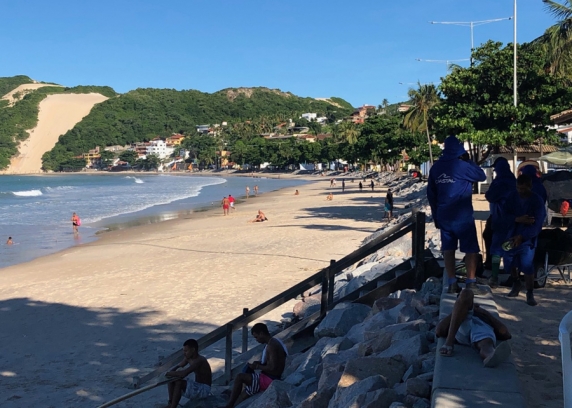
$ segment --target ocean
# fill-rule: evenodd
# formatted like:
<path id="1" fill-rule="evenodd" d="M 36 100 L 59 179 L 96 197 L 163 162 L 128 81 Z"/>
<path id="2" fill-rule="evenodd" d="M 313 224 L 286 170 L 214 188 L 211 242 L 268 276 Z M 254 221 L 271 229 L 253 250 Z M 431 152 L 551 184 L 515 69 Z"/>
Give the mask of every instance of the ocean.
<path id="1" fill-rule="evenodd" d="M 249 186 L 252 194 L 254 185 L 258 185 L 260 193 L 304 184 L 304 180 L 239 177 L 214 177 L 152 174 L 118 174 L 88 175 L 84 174 L 33 176 L 0 176 L 0 264 L 0 268 L 24 262 L 97 239 L 96 232 L 107 229 L 115 229 L 176 218 L 179 214 L 211 206 L 219 206 L 221 199 L 229 194 L 238 197 L 245 196 L 245 187 Z M 72 212 L 77 212 L 81 220 L 80 234 L 74 236 L 71 224 Z M 13 238 L 13 245 L 5 245 L 9 236 Z"/>

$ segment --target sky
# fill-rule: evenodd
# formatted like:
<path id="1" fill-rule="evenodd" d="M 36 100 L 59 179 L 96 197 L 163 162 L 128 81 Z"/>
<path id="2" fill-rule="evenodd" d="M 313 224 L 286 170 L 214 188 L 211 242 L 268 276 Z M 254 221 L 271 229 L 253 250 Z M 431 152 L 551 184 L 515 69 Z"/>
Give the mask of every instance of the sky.
<path id="1" fill-rule="evenodd" d="M 79 1 L 75 0 L 1 0 L 0 8 L 0 76 L 27 75 L 36 80 L 59 83 L 66 86 L 85 85 L 107 85 L 122 93 L 138 88 L 194 89 L 211 93 L 225 88 L 262 86 L 312 97 L 342 97 L 355 106 L 380 104 L 384 98 L 392 103 L 406 100 L 407 90 L 417 82 L 438 84 L 446 72 L 446 62 L 427 62 L 415 60 L 458 60 L 470 57 L 470 28 L 451 25 L 432 25 L 429 21 L 468 22 L 513 16 L 513 0 L 364 0 L 353 2 L 342 0 L 116 0 Z M 528 42 L 539 36 L 556 21 L 545 10 L 542 0 L 518 0 L 518 42 Z M 475 46 L 490 39 L 506 43 L 513 42 L 513 21 L 501 21 L 474 27 Z M 469 61 L 458 61 L 459 65 L 467 65 Z"/>

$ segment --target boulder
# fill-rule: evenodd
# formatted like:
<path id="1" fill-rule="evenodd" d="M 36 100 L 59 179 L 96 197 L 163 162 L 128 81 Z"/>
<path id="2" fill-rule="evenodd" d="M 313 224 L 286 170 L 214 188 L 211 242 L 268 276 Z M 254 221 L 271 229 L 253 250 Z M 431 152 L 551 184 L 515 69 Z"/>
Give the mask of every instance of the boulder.
<path id="1" fill-rule="evenodd" d="M 431 382 L 433 381 L 434 373 L 435 372 L 426 372 L 428 373 L 419 374 L 419 375 L 415 377 L 424 381 Z"/>
<path id="2" fill-rule="evenodd" d="M 293 312 L 296 316 L 301 317 L 305 316 L 306 311 L 310 306 L 315 305 L 320 305 L 321 301 L 321 295 L 314 295 L 312 296 L 306 297 L 301 300 L 295 304 L 293 308 Z"/>
<path id="3" fill-rule="evenodd" d="M 423 398 L 430 398 L 431 394 L 431 385 L 427 382 L 417 377 L 415 378 L 411 378 L 407 380 L 406 385 L 407 394 L 408 394 Z"/>
<path id="4" fill-rule="evenodd" d="M 284 379 L 284 382 L 290 384 L 294 386 L 298 386 L 307 380 L 308 378 L 301 372 L 296 371 L 288 376 Z"/>
<path id="5" fill-rule="evenodd" d="M 299 366 L 307 357 L 306 358 L 306 353 L 295 353 L 297 354 L 293 354 L 286 357 L 285 368 L 283 373 L 282 376 L 284 378 L 288 377 L 289 375 L 296 371 Z"/>
<path id="6" fill-rule="evenodd" d="M 209 397 L 201 399 L 188 401 L 184 406 L 184 408 L 210 408 L 216 406 L 222 406 L 226 404 L 227 400 L 219 395 L 210 395 Z"/>
<path id="7" fill-rule="evenodd" d="M 345 367 L 347 360 L 337 354 L 330 354 L 324 358 L 320 365 L 316 367 L 315 375 L 322 381 L 322 378 L 326 378 L 332 373 L 340 373 L 340 377 Z"/>
<path id="8" fill-rule="evenodd" d="M 409 408 L 404 403 L 395 401 L 397 402 L 393 402 L 389 407 L 390 408 Z"/>
<path id="9" fill-rule="evenodd" d="M 374 303 L 372 307 L 372 314 L 375 314 L 381 311 L 388 310 L 393 308 L 404 302 L 404 301 L 405 300 L 401 299 L 386 297 L 382 297 L 384 298 L 377 299 Z"/>
<path id="10" fill-rule="evenodd" d="M 236 408 L 247 408 L 256 401 L 262 396 L 262 393 L 258 393 L 242 402 L 235 407 Z"/>
<path id="11" fill-rule="evenodd" d="M 342 373 L 340 372 L 338 373 L 332 373 L 326 378 L 321 377 L 318 386 L 318 390 L 310 395 L 298 405 L 298 408 L 327 408 L 331 399 L 335 392 L 337 388 L 337 384 Z"/>
<path id="12" fill-rule="evenodd" d="M 364 400 L 362 403 L 361 408 L 389 408 L 393 402 L 399 398 L 397 393 L 392 389 L 384 388 L 376 391 L 368 392 L 365 396 Z"/>
<path id="13" fill-rule="evenodd" d="M 293 406 L 295 406 L 299 404 L 306 399 L 312 394 L 317 391 L 318 387 L 318 382 L 316 378 L 312 378 L 304 382 L 299 386 L 292 389 L 288 391 L 288 396 Z"/>
<path id="14" fill-rule="evenodd" d="M 410 378 L 413 378 L 418 376 L 422 372 L 421 369 L 421 364 L 420 362 L 416 362 L 410 366 L 409 367 L 405 373 L 402 378 L 402 381 L 405 382 Z"/>
<path id="15" fill-rule="evenodd" d="M 315 313 L 320 311 L 321 309 L 321 305 L 319 304 L 313 304 L 306 309 L 304 315 L 299 317 L 302 319 L 307 318 L 311 316 Z"/>
<path id="16" fill-rule="evenodd" d="M 387 388 L 387 382 L 383 376 L 379 375 L 375 375 L 356 382 L 347 387 L 338 387 L 327 408 L 338 408 L 359 407 L 365 399 L 367 393 L 378 390 L 382 388 Z"/>
<path id="17" fill-rule="evenodd" d="M 267 390 L 264 391 L 259 398 L 250 405 L 249 408 L 288 408 L 292 406 L 292 404 L 288 396 L 288 392 L 293 388 L 293 386 L 282 381 L 274 380 L 270 385 Z"/>
<path id="18" fill-rule="evenodd" d="M 403 330 L 395 333 L 393 335 L 391 339 L 391 344 L 409 339 L 420 334 L 420 332 L 419 331 L 409 330 Z M 427 337 L 427 333 L 431 333 L 429 332 L 424 332 L 425 337 Z"/>
<path id="19" fill-rule="evenodd" d="M 338 384 L 338 388 L 346 388 L 361 380 L 377 375 L 381 375 L 385 378 L 388 387 L 392 387 L 396 383 L 400 381 L 408 367 L 400 357 L 388 357 L 390 358 L 370 356 L 352 359 L 347 362 L 343 373 Z"/>
<path id="20" fill-rule="evenodd" d="M 397 323 L 403 323 L 418 319 L 418 318 L 420 314 L 416 309 L 410 306 L 406 306 L 400 309 L 397 318 Z"/>
<path id="21" fill-rule="evenodd" d="M 340 379 L 343 373 L 342 370 L 338 372 L 332 372 L 328 374 L 323 374 L 320 378 L 318 384 L 318 392 L 322 393 L 331 391 L 330 398 L 333 394 L 337 388 Z"/>
<path id="22" fill-rule="evenodd" d="M 354 325 L 346 336 L 348 339 L 355 343 L 360 343 L 366 340 L 365 337 L 365 332 L 378 332 L 385 327 L 396 323 L 396 317 L 392 316 L 392 311 L 396 309 L 396 308 L 388 310 L 382 311 L 373 315 L 361 323 Z"/>
<path id="23" fill-rule="evenodd" d="M 422 373 L 433 373 L 435 368 L 435 357 L 427 359 L 426 359 L 422 361 Z"/>
<path id="24" fill-rule="evenodd" d="M 316 328 L 314 333 L 317 338 L 328 337 L 341 337 L 346 335 L 353 326 L 362 322 L 367 317 L 371 310 L 369 306 L 360 304 L 346 303 L 340 303 L 331 310 Z"/>
<path id="25" fill-rule="evenodd" d="M 420 358 L 418 357 L 428 351 L 428 342 L 423 332 L 419 334 L 406 340 L 393 343 L 390 347 L 376 355 L 379 357 L 391 357 L 401 355 L 408 367 Z"/>
<path id="26" fill-rule="evenodd" d="M 405 399 L 405 403 L 412 408 L 430 408 L 431 406 L 430 402 L 429 400 L 418 397 L 411 395 L 407 395 Z"/>

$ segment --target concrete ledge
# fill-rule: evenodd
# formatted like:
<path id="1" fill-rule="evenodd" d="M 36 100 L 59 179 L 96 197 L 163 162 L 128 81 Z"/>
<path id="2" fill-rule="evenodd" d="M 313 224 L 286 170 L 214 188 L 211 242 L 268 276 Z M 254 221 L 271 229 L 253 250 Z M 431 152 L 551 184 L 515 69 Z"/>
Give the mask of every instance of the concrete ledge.
<path id="1" fill-rule="evenodd" d="M 495 368 L 485 368 L 477 352 L 471 347 L 456 344 L 453 357 L 444 357 L 440 355 L 439 350 L 444 343 L 444 339 L 439 339 L 436 354 L 436 359 L 432 393 L 432 407 L 441 408 L 487 407 L 500 405 L 504 407 L 519 408 L 526 406 L 521 390 L 514 363 L 512 359 Z M 441 297 L 440 310 L 440 319 L 451 313 L 457 297 L 455 294 L 448 294 L 444 292 Z M 495 302 L 490 292 L 482 296 L 475 296 L 475 301 L 492 314 L 498 317 L 498 313 Z M 488 288 L 486 285 L 481 288 Z"/>

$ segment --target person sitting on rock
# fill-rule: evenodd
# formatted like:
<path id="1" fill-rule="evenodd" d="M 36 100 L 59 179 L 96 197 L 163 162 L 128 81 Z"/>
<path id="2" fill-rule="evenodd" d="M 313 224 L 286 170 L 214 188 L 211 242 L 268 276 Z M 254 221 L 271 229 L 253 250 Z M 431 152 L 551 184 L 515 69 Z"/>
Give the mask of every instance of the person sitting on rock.
<path id="1" fill-rule="evenodd" d="M 449 357 L 453 355 L 455 341 L 463 345 L 475 347 L 478 351 L 485 367 L 495 367 L 508 359 L 511 353 L 510 344 L 504 340 L 510 339 L 511 335 L 506 326 L 489 312 L 474 302 L 474 293 L 469 289 L 462 289 L 456 301 L 452 313 L 440 321 L 436 328 L 436 336 L 445 338 L 445 342 L 439 351 L 442 356 Z M 497 346 L 497 340 L 502 341 Z"/>
<path id="2" fill-rule="evenodd" d="M 286 348 L 282 341 L 271 336 L 267 326 L 262 323 L 257 323 L 251 328 L 251 333 L 258 343 L 266 345 L 262 353 L 261 360 L 249 363 L 247 372 L 239 373 L 235 379 L 231 395 L 228 404 L 223 408 L 231 408 L 239 404 L 249 397 L 266 390 L 274 380 L 280 379 L 285 368 L 288 353 Z"/>

